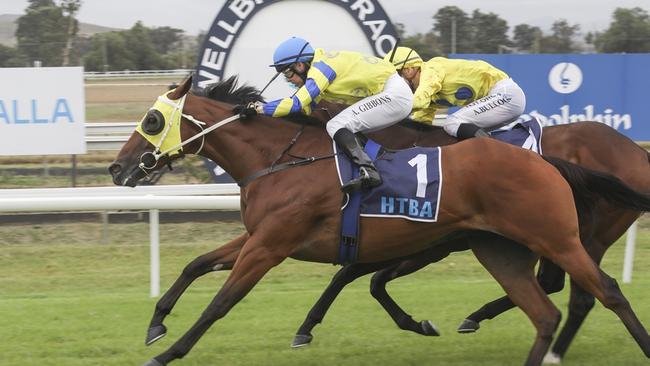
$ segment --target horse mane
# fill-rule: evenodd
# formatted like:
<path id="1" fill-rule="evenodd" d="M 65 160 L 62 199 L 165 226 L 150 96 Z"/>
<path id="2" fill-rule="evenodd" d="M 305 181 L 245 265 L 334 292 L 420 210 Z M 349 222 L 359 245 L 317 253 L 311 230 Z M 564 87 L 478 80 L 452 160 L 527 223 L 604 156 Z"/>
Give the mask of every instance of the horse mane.
<path id="1" fill-rule="evenodd" d="M 238 77 L 235 75 L 226 79 L 210 85 L 204 89 L 196 91 L 194 94 L 218 101 L 233 104 L 246 104 L 250 102 L 265 102 L 265 99 L 260 95 L 260 91 L 256 87 L 245 84 L 238 86 Z M 324 128 L 323 124 L 316 118 L 299 113 L 293 113 L 282 118 L 287 121 L 299 124 Z"/>
<path id="2" fill-rule="evenodd" d="M 210 85 L 207 87 L 194 92 L 194 94 L 230 104 L 245 104 L 251 102 L 264 102 L 264 98 L 260 95 L 260 91 L 256 87 L 245 84 L 238 86 L 238 78 L 236 75 Z"/>

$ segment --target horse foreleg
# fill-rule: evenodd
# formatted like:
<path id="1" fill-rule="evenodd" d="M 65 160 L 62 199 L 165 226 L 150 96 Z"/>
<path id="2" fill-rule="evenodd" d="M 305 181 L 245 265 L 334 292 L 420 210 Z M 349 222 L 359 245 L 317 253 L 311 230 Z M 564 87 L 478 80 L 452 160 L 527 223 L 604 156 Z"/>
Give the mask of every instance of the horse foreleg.
<path id="1" fill-rule="evenodd" d="M 287 257 L 289 253 L 284 253 L 285 246 L 279 249 L 266 247 L 258 240 L 254 240 L 255 236 L 251 236 L 242 249 L 229 276 L 220 290 L 195 323 L 184 335 L 167 350 L 144 364 L 143 366 L 157 366 L 164 365 L 176 359 L 184 357 L 214 322 L 223 317 L 245 296 L 270 269 L 280 263 Z"/>
<path id="2" fill-rule="evenodd" d="M 394 301 L 387 292 L 385 287 L 387 283 L 392 280 L 412 273 L 430 264 L 445 258 L 453 251 L 463 250 L 467 249 L 467 244 L 463 240 L 435 246 L 407 259 L 396 265 L 380 270 L 372 277 L 370 290 L 372 295 L 383 307 L 400 329 L 411 331 L 422 335 L 431 336 L 439 336 L 440 334 L 431 321 L 427 320 L 417 322 Z"/>
<path id="3" fill-rule="evenodd" d="M 238 255 L 241 248 L 248 238 L 248 234 L 244 233 L 226 244 L 215 250 L 198 257 L 187 265 L 174 283 L 157 302 L 147 333 L 145 344 L 149 345 L 166 335 L 167 329 L 163 323 L 164 319 L 171 311 L 179 298 L 194 280 L 209 272 L 226 269 L 230 269 Z"/>
<path id="4" fill-rule="evenodd" d="M 534 267 L 537 257 L 528 249 L 509 240 L 495 236 L 490 242 L 484 241 L 478 245 L 472 245 L 472 250 L 480 262 L 500 284 L 512 300 L 529 318 L 537 330 L 536 338 L 527 358 L 525 365 L 530 366 L 541 365 L 544 357 L 550 346 L 553 335 L 559 323 L 561 315 L 558 309 L 554 306 L 537 281 L 534 275 Z"/>
<path id="5" fill-rule="evenodd" d="M 498 299 L 492 301 L 484 305 L 479 309 L 468 316 L 461 324 L 456 331 L 462 333 L 472 333 L 477 331 L 480 327 L 480 322 L 491 319 L 515 307 L 515 305 L 507 295 Z M 550 294 L 558 292 L 562 290 L 564 286 L 565 272 L 555 264 L 541 257 L 537 278 L 538 281 L 545 293 Z"/>
<path id="6" fill-rule="evenodd" d="M 387 266 L 386 262 L 378 263 L 357 263 L 344 266 L 335 274 L 330 283 L 317 301 L 310 310 L 307 316 L 299 328 L 295 336 L 291 346 L 295 348 L 307 345 L 312 341 L 313 337 L 311 332 L 316 325 L 322 322 L 323 318 L 335 299 L 345 286 L 353 281 L 357 278 Z"/>

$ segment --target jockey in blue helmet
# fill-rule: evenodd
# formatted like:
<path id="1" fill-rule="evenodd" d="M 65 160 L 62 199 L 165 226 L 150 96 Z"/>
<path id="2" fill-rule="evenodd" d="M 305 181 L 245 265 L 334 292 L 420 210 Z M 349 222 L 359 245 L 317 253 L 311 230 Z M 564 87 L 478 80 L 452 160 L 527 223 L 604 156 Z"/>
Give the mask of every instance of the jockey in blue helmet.
<path id="1" fill-rule="evenodd" d="M 375 131 L 393 124 L 407 117 L 412 107 L 413 95 L 407 83 L 398 75 L 394 66 L 389 62 L 373 56 L 351 51 L 326 51 L 320 48 L 314 49 L 305 39 L 293 37 L 279 44 L 274 53 L 272 66 L 277 72 L 282 73 L 288 82 L 299 88 L 294 96 L 265 103 L 256 103 L 248 106 L 240 113 L 247 114 L 260 114 L 275 117 L 279 117 L 298 112 L 310 114 L 312 109 L 321 99 L 350 105 L 328 122 L 326 128 L 328 133 L 348 157 L 360 167 L 360 176 L 345 184 L 342 188 L 345 192 L 363 187 L 372 187 L 381 184 L 381 179 L 372 162 L 358 142 L 354 133 Z"/>

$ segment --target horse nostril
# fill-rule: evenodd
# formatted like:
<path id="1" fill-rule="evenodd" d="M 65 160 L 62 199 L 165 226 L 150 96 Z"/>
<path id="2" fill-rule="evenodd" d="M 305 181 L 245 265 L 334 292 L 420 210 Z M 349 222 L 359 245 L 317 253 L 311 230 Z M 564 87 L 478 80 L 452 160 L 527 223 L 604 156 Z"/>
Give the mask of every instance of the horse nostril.
<path id="1" fill-rule="evenodd" d="M 121 170 L 121 166 L 119 164 L 115 163 L 113 164 L 111 164 L 108 169 L 110 174 L 114 176 L 114 175 L 119 174 Z"/>

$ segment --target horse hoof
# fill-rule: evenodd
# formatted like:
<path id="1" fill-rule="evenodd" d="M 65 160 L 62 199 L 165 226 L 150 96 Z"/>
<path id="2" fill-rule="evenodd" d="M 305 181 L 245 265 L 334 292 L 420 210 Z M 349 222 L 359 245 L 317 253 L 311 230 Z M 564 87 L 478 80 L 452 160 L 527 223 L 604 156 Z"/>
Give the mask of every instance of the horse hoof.
<path id="1" fill-rule="evenodd" d="M 457 331 L 459 333 L 473 333 L 477 331 L 480 327 L 479 323 L 470 319 L 465 319 L 458 328 Z"/>
<path id="2" fill-rule="evenodd" d="M 310 334 L 305 335 L 303 334 L 297 334 L 294 339 L 291 345 L 291 348 L 298 348 L 309 345 L 314 337 Z"/>
<path id="3" fill-rule="evenodd" d="M 166 335 L 167 329 L 163 324 L 149 328 L 147 332 L 147 336 L 145 341 L 145 345 L 148 346 Z"/>
<path id="4" fill-rule="evenodd" d="M 423 332 L 423 335 L 430 336 L 440 336 L 440 333 L 435 326 L 430 320 L 425 320 L 420 322 L 421 327 Z"/>
<path id="5" fill-rule="evenodd" d="M 144 366 L 163 366 L 165 365 L 161 363 L 154 358 L 151 359 L 143 364 L 141 365 Z"/>
<path id="6" fill-rule="evenodd" d="M 546 364 L 557 364 L 555 365 L 561 364 L 561 356 L 553 352 L 550 352 L 546 354 L 543 360 L 543 363 Z"/>

